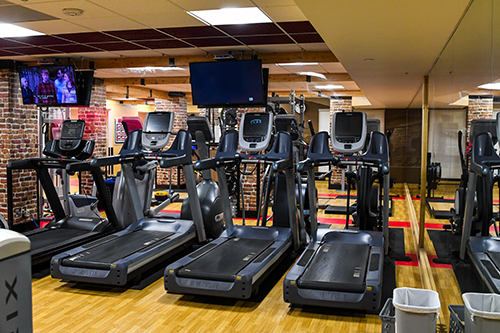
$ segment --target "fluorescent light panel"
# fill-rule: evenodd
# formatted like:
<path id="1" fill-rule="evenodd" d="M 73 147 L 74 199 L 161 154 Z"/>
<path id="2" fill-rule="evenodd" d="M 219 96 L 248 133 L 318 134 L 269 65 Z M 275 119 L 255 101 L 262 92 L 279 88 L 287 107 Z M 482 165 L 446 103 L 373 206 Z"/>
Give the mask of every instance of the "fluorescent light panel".
<path id="1" fill-rule="evenodd" d="M 5 23 L 0 23 L 0 38 L 21 37 L 35 36 L 42 35 L 46 35 L 43 33 L 11 24 Z"/>
<path id="2" fill-rule="evenodd" d="M 344 86 L 340 85 L 336 85 L 331 84 L 327 85 L 323 85 L 313 86 L 317 89 L 319 89 L 332 90 L 345 89 Z"/>
<path id="3" fill-rule="evenodd" d="M 317 62 L 296 62 L 292 63 L 276 63 L 277 66 L 306 66 L 315 65 L 319 65 L 319 63 Z"/>
<path id="4" fill-rule="evenodd" d="M 478 86 L 478 88 L 490 90 L 500 90 L 500 82 L 495 82 L 497 83 L 489 83 Z"/>
<path id="5" fill-rule="evenodd" d="M 244 8 L 225 8 L 213 10 L 188 11 L 188 14 L 205 23 L 212 25 L 243 24 L 260 23 L 268 23 L 273 21 L 257 7 L 246 7 Z"/>
<path id="6" fill-rule="evenodd" d="M 313 72 L 299 72 L 296 74 L 300 75 L 311 76 L 321 78 L 326 80 L 326 76 L 324 74 Z"/>

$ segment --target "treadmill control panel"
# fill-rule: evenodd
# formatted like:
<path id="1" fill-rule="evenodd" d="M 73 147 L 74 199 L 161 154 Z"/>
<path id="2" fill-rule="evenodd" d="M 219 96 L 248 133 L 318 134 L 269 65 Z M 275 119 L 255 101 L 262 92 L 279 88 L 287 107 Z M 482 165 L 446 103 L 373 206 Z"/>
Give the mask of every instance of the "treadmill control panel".
<path id="1" fill-rule="evenodd" d="M 85 126 L 85 122 L 82 120 L 65 120 L 62 125 L 61 133 L 61 137 L 59 141 L 59 149 L 64 152 L 69 152 L 75 149 L 79 146 L 82 141 Z"/>

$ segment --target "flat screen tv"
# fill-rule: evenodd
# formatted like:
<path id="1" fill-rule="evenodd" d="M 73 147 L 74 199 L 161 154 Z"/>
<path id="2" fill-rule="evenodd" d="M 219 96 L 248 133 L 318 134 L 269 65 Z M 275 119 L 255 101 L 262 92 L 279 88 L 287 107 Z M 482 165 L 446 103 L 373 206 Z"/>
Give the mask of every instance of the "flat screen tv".
<path id="1" fill-rule="evenodd" d="M 35 105 L 58 106 L 62 105 L 73 106 L 78 105 L 78 87 L 75 76 L 75 69 L 71 66 L 49 66 L 18 67 L 23 100 L 23 105 L 37 104 Z"/>
<path id="2" fill-rule="evenodd" d="M 77 94 L 78 106 L 89 106 L 90 104 L 92 90 L 94 78 L 94 70 L 75 70 L 76 83 L 77 87 Z"/>
<path id="3" fill-rule="evenodd" d="M 204 62 L 190 63 L 190 75 L 193 100 L 193 104 L 199 107 L 232 107 L 265 106 L 267 102 L 267 90 L 265 86 L 265 79 L 263 73 L 261 60 L 250 60 L 248 61 L 236 61 Z"/>

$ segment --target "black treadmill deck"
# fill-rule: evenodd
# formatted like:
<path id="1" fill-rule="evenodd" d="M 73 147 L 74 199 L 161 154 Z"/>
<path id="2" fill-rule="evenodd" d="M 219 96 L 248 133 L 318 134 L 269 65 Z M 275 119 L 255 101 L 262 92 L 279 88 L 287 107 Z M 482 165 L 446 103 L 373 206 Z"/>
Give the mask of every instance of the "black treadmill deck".
<path id="1" fill-rule="evenodd" d="M 43 248 L 49 246 L 53 246 L 57 244 L 65 242 L 72 238 L 77 237 L 84 234 L 89 233 L 89 231 L 83 230 L 70 229 L 62 228 L 57 228 L 55 229 L 46 229 L 46 231 L 36 233 L 28 236 L 31 242 L 31 247 L 32 251 Z"/>
<path id="2" fill-rule="evenodd" d="M 167 232 L 143 230 L 136 230 L 136 231 L 114 238 L 107 242 L 98 245 L 76 254 L 68 258 L 63 259 L 61 263 L 64 266 L 85 268 L 98 269 L 109 269 L 111 264 L 136 252 L 141 252 L 174 234 L 173 232 Z"/>
<path id="3" fill-rule="evenodd" d="M 235 280 L 236 275 L 249 264 L 255 260 L 258 256 L 269 248 L 275 242 L 272 240 L 252 239 L 238 238 L 232 238 L 212 250 L 207 252 L 200 257 L 189 264 L 181 268 L 178 272 L 178 276 L 182 277 L 200 279 L 206 279 L 231 282 Z"/>
<path id="4" fill-rule="evenodd" d="M 309 289 L 362 293 L 365 289 L 365 280 L 371 247 L 367 244 L 358 244 L 338 243 L 332 242 L 322 244 L 318 249 L 311 262 L 297 282 L 299 287 Z"/>

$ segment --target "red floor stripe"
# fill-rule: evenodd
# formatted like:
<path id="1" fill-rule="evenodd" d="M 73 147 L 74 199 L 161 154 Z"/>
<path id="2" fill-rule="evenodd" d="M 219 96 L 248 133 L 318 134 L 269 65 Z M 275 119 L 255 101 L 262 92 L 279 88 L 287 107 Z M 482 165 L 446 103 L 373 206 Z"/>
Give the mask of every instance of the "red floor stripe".
<path id="1" fill-rule="evenodd" d="M 389 227 L 411 227 L 411 226 L 410 222 L 402 221 L 389 221 Z"/>
<path id="2" fill-rule="evenodd" d="M 414 267 L 418 266 L 417 254 L 410 254 L 406 253 L 406 256 L 411 258 L 413 260 L 409 261 L 395 261 L 395 264 L 401 266 L 414 266 Z"/>
<path id="3" fill-rule="evenodd" d="M 428 259 L 429 261 L 430 267 L 437 268 L 441 268 L 452 269 L 452 265 L 448 264 L 439 264 L 434 262 L 433 259 L 437 258 L 437 255 L 428 255 Z"/>

